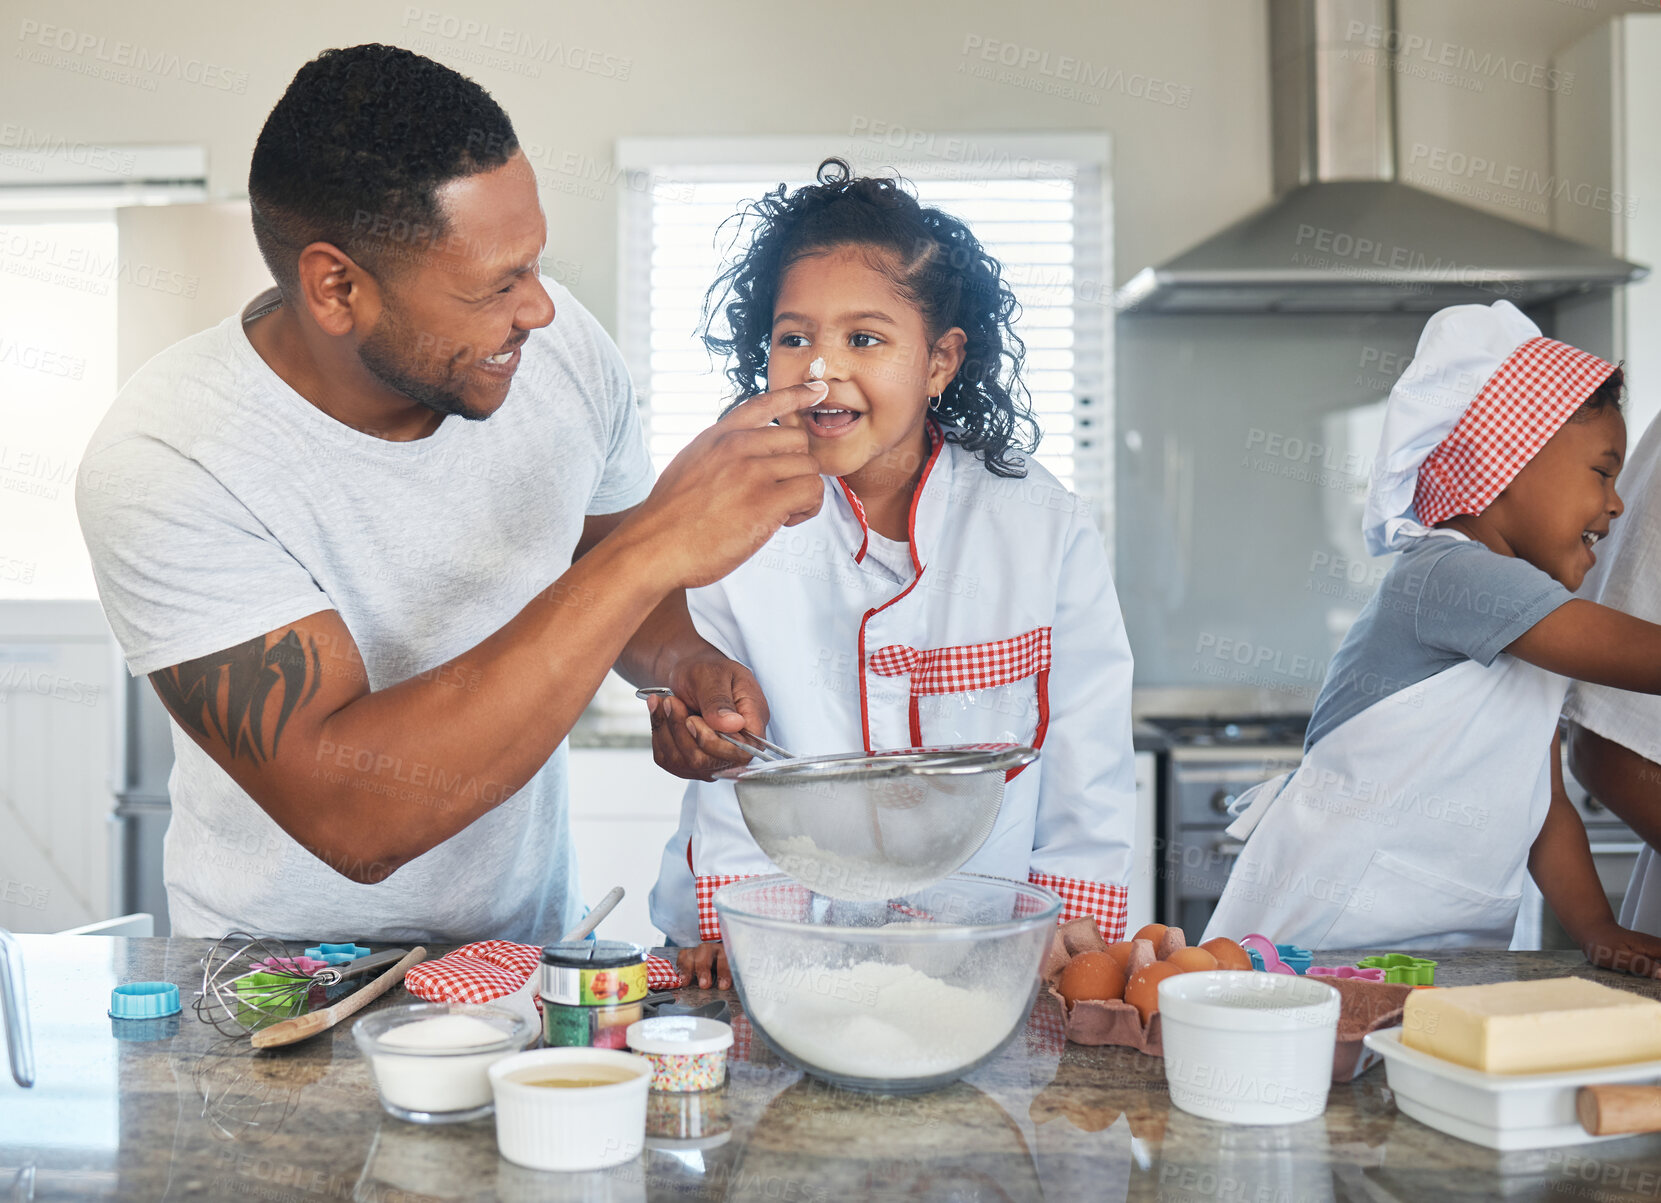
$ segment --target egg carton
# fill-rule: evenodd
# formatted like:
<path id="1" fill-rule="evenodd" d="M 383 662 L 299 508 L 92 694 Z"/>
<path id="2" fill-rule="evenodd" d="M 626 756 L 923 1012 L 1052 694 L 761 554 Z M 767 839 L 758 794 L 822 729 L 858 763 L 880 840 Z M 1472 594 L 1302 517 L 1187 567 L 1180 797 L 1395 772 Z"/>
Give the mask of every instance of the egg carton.
<path id="1" fill-rule="evenodd" d="M 1080 1045 L 1130 1047 L 1151 1056 L 1164 1056 L 1160 1014 L 1155 1011 L 1144 1024 L 1138 1009 L 1122 1000 L 1080 1000 L 1070 1006 L 1055 987 L 1062 973 L 1075 956 L 1091 951 L 1104 951 L 1108 946 L 1092 916 L 1058 925 L 1041 968 L 1042 983 L 1064 1015 L 1066 1039 Z M 1353 979 L 1324 979 L 1342 996 L 1332 1080 L 1339 1083 L 1357 1077 L 1379 1062 L 1380 1056 L 1362 1043 L 1367 1033 L 1398 1025 L 1412 986 Z M 1155 959 L 1162 960 L 1187 944 L 1183 930 L 1169 927 L 1158 947 L 1145 940 Z M 1132 955 L 1132 968 L 1147 959 Z"/>

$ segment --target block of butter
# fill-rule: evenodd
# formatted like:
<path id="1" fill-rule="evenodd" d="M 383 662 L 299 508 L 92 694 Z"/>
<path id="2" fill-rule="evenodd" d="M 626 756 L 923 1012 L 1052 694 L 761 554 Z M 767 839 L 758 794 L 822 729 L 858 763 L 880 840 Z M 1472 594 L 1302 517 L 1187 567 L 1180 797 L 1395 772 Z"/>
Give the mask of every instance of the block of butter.
<path id="1" fill-rule="evenodd" d="M 1415 990 L 1404 1007 L 1402 1041 L 1407 1046 L 1470 1068 L 1492 1073 L 1544 1073 L 1661 1059 L 1661 1002 L 1581 978 L 1571 977 L 1464 987 Z"/>

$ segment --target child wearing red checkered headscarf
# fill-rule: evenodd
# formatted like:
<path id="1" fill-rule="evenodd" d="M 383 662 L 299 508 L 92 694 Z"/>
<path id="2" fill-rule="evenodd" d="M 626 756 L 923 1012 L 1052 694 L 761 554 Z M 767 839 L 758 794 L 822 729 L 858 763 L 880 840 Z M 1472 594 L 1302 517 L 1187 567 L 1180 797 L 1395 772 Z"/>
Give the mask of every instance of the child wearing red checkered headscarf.
<path id="1" fill-rule="evenodd" d="M 1592 963 L 1661 977 L 1661 940 L 1619 927 L 1596 875 L 1584 827 L 1562 788 L 1557 724 L 1570 677 L 1650 693 L 1661 692 L 1661 627 L 1571 596 L 1595 561 L 1594 547 L 1623 509 L 1614 485 L 1627 448 L 1619 367 L 1548 337 L 1508 301 L 1443 309 L 1428 321 L 1414 360 L 1392 390 L 1363 522 L 1369 549 L 1398 556 L 1333 659 L 1309 725 L 1301 767 L 1241 795 L 1229 833 L 1246 841 L 1205 935 L 1263 934 L 1314 949 L 1419 950 L 1527 945 L 1539 934 L 1517 928 L 1529 876 Z"/>

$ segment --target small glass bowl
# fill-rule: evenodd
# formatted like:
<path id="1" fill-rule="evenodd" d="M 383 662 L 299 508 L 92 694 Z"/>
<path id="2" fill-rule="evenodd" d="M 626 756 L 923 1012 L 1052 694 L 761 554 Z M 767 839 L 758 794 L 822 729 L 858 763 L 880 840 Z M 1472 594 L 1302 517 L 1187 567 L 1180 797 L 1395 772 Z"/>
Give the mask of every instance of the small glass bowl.
<path id="1" fill-rule="evenodd" d="M 359 1019 L 352 1028 L 358 1047 L 370 1065 L 383 1108 L 394 1117 L 415 1123 L 434 1124 L 463 1122 L 489 1115 L 493 1109 L 493 1094 L 487 1071 L 495 1062 L 521 1051 L 534 1035 L 531 1025 L 520 1015 L 496 1006 L 455 1003 L 420 1003 L 385 1008 Z M 414 1048 L 384 1043 L 387 1034 L 412 1023 L 448 1016 L 470 1016 L 500 1030 L 502 1039 L 490 1043 L 441 1048 Z"/>

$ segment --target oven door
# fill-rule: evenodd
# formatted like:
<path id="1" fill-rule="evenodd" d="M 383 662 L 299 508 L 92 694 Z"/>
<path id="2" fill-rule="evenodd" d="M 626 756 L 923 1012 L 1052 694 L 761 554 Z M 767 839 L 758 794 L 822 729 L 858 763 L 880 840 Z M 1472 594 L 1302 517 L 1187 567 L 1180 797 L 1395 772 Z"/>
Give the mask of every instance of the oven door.
<path id="1" fill-rule="evenodd" d="M 1301 759 L 1298 748 L 1240 749 L 1207 749 L 1180 749 L 1171 754 L 1162 818 L 1163 843 L 1158 850 L 1160 922 L 1180 926 L 1196 941 L 1209 920 L 1243 845 L 1223 830 L 1233 821 L 1227 810 L 1239 795 L 1261 782 L 1295 769 Z"/>

